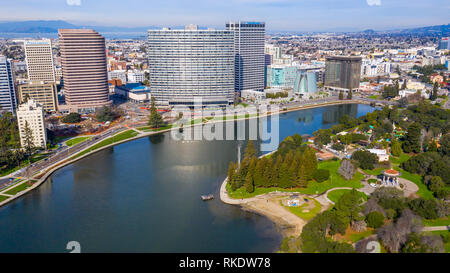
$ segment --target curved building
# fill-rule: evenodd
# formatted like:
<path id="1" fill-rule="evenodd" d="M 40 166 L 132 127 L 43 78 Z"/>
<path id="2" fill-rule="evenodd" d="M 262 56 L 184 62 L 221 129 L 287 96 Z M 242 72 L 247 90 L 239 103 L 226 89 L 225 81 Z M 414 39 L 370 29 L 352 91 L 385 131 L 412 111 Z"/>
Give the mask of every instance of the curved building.
<path id="1" fill-rule="evenodd" d="M 159 105 L 181 105 L 192 106 L 195 98 L 202 98 L 203 105 L 226 105 L 232 103 L 234 99 L 234 47 L 233 32 L 224 30 L 199 30 L 196 26 L 190 25 L 184 30 L 173 30 L 165 28 L 161 30 L 148 30 L 148 48 L 149 78 L 152 98 L 154 97 Z"/>
<path id="2" fill-rule="evenodd" d="M 301 71 L 299 70 L 296 77 L 294 84 L 294 92 L 301 96 L 307 95 L 310 94 L 315 93 L 318 91 L 317 86 L 317 82 L 316 73 L 314 72 L 309 72 Z"/>
<path id="3" fill-rule="evenodd" d="M 109 97 L 106 57 L 105 38 L 93 30 L 87 29 L 58 29 L 61 57 L 65 94 L 65 102 L 71 111 L 87 111 L 110 104 Z"/>

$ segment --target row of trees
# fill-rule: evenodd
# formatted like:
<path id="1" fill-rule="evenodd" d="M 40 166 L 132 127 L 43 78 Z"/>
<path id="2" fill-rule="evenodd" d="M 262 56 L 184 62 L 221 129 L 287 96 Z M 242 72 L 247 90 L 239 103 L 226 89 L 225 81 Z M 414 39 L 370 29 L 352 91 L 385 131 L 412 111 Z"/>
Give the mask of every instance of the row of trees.
<path id="1" fill-rule="evenodd" d="M 258 159 L 256 150 L 253 141 L 249 141 L 245 151 L 244 157 L 240 165 L 230 162 L 228 170 L 228 181 L 233 191 L 243 187 L 246 191 L 250 193 L 254 191 L 255 187 L 278 187 L 282 188 L 307 187 L 309 181 L 314 179 L 319 182 L 323 182 L 329 178 L 329 171 L 325 170 L 318 170 L 317 165 L 317 161 L 314 150 L 305 145 L 301 145 L 301 137 L 297 135 L 294 137 L 289 137 L 282 142 L 278 151 L 271 156 Z"/>

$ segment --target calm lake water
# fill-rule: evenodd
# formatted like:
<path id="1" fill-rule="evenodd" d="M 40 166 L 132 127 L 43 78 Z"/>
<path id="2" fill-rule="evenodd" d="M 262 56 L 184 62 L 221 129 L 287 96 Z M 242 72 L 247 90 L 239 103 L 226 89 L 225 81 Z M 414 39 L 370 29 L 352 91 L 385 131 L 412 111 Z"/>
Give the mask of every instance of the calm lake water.
<path id="1" fill-rule="evenodd" d="M 36 190 L 0 209 L 0 252 L 68 252 L 65 247 L 69 241 L 79 241 L 82 252 L 272 252 L 278 247 L 282 239 L 271 222 L 264 217 L 243 211 L 237 207 L 223 204 L 219 199 L 219 188 L 226 176 L 228 163 L 237 159 L 239 141 L 199 141 L 185 142 L 173 140 L 169 133 L 129 142 L 104 150 L 55 172 L 48 181 Z M 298 111 L 280 115 L 280 140 L 295 133 L 310 134 L 318 129 L 332 127 L 342 115 L 360 116 L 375 109 L 366 105 L 339 105 Z M 199 195 L 214 193 L 217 199 L 207 202 L 202 202 Z"/>

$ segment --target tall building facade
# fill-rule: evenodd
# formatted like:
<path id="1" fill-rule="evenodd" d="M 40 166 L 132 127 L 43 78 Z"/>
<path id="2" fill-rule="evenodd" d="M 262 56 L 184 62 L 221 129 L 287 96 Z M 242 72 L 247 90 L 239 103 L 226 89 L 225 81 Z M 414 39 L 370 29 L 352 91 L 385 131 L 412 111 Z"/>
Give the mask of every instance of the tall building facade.
<path id="1" fill-rule="evenodd" d="M 58 29 L 64 83 L 65 97 L 65 101 L 70 111 L 90 111 L 96 108 L 111 104 L 109 98 L 105 38 L 93 30 L 87 29 Z"/>
<path id="2" fill-rule="evenodd" d="M 441 38 L 441 40 L 439 42 L 438 50 L 450 50 L 450 40 L 447 36 L 446 38 Z"/>
<path id="3" fill-rule="evenodd" d="M 20 105 L 17 110 L 18 128 L 19 126 L 20 139 L 22 147 L 25 147 L 27 135 L 26 130 L 27 126 L 31 131 L 34 146 L 44 148 L 46 147 L 47 140 L 47 136 L 46 132 L 44 114 L 44 108 L 38 104 L 32 99 L 31 99 L 26 102 Z"/>
<path id="4" fill-rule="evenodd" d="M 295 93 L 303 97 L 307 97 L 308 99 L 308 95 L 311 95 L 318 92 L 316 72 L 312 71 L 306 71 L 298 70 L 298 71 L 294 84 L 294 88 L 293 88 Z"/>
<path id="5" fill-rule="evenodd" d="M 5 111 L 15 113 L 17 105 L 17 101 L 14 83 L 14 81 L 11 63 L 5 56 L 0 56 L 0 113 Z"/>
<path id="6" fill-rule="evenodd" d="M 361 70 L 361 62 L 362 58 L 355 56 L 326 56 L 325 75 L 325 82 L 324 87 L 329 90 L 340 91 L 358 90 L 359 89 Z"/>
<path id="7" fill-rule="evenodd" d="M 166 28 L 159 30 L 148 30 L 148 47 L 147 52 L 149 68 L 149 79 L 152 95 L 160 105 L 193 105 L 195 97 L 201 97 L 204 105 L 226 105 L 232 103 L 234 99 L 234 47 L 233 32 L 224 30 L 201 30 L 191 25 L 184 30 L 173 30 Z"/>
<path id="8" fill-rule="evenodd" d="M 226 24 L 226 29 L 234 32 L 235 67 L 235 91 L 240 92 L 243 90 L 249 90 L 264 91 L 265 73 L 264 74 L 265 62 L 264 50 L 265 38 L 265 22 L 230 22 Z"/>
<path id="9" fill-rule="evenodd" d="M 54 82 L 56 81 L 53 57 L 52 50 L 51 40 L 47 39 L 43 39 L 41 40 L 30 40 L 24 42 L 24 48 L 27 66 L 28 76 L 29 81 L 37 81 Z"/>
<path id="10" fill-rule="evenodd" d="M 19 101 L 22 102 L 26 101 L 28 99 L 33 99 L 37 103 L 44 107 L 45 112 L 53 112 L 57 111 L 57 98 L 56 94 L 57 90 L 56 83 L 52 82 L 30 82 L 25 84 L 19 85 L 18 89 L 18 93 Z"/>

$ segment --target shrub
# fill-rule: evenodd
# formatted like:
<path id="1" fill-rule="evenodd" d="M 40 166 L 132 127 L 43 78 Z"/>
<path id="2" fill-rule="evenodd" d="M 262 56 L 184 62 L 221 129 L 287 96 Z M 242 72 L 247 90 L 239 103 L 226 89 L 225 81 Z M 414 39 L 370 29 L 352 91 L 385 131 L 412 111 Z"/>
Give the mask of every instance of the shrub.
<path id="1" fill-rule="evenodd" d="M 368 227 L 377 228 L 381 227 L 384 223 L 384 220 L 385 218 L 383 214 L 377 211 L 373 211 L 368 214 L 366 218 L 367 225 Z"/>
<path id="2" fill-rule="evenodd" d="M 81 115 L 78 113 L 71 113 L 66 116 L 62 118 L 62 122 L 67 123 L 77 123 L 81 121 Z"/>
<path id="3" fill-rule="evenodd" d="M 314 180 L 315 180 L 320 183 L 321 182 L 323 182 L 329 179 L 330 175 L 330 171 L 326 169 L 318 169 L 314 172 L 313 176 Z"/>

